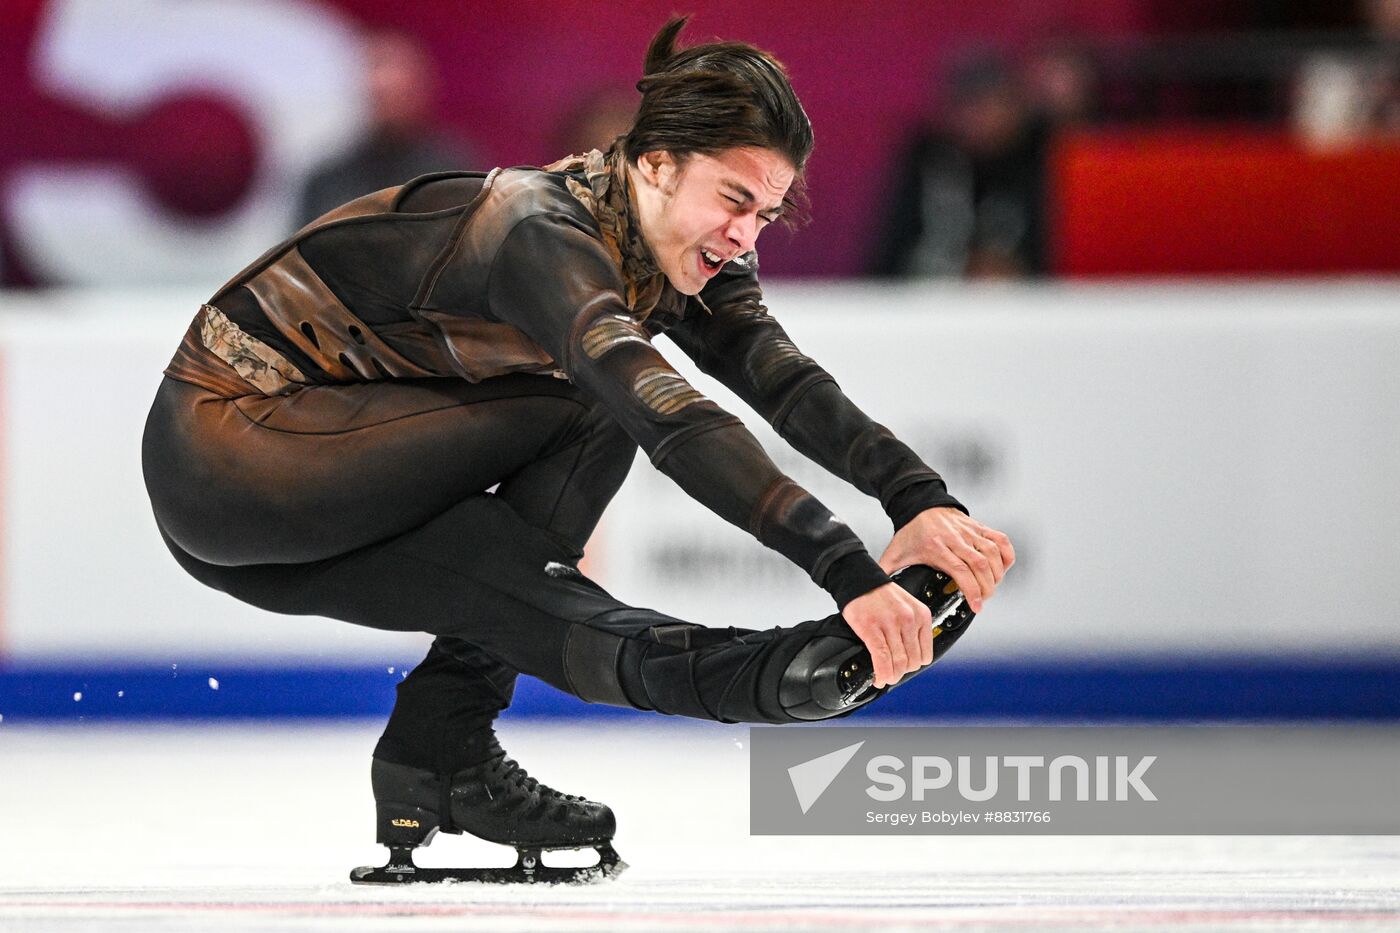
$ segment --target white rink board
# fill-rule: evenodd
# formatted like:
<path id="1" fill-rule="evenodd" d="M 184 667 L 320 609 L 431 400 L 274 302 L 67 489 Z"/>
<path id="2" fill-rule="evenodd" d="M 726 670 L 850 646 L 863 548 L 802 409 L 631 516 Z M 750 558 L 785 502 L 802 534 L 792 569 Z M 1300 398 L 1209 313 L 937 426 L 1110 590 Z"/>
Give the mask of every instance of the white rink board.
<path id="1" fill-rule="evenodd" d="M 979 626 L 977 659 L 1146 655 L 1400 654 L 1393 608 L 1400 600 L 1393 542 L 1400 539 L 1400 444 L 1400 285 L 1382 284 L 1060 286 L 946 289 L 787 285 L 769 288 L 769 305 L 803 350 L 824 364 L 858 403 L 939 468 L 976 516 L 1011 533 L 1022 558 Z M 423 639 L 260 613 L 187 580 L 164 551 L 148 512 L 139 471 L 139 433 L 152 392 L 203 292 L 0 294 L 4 462 L 2 651 L 11 658 L 46 661 L 237 657 L 256 663 L 318 663 L 417 654 Z M 706 511 L 640 458 L 591 547 L 594 573 L 620 598 L 710 625 L 765 627 L 828 613 L 831 601 L 796 568 Z M 729 395 L 701 377 L 696 384 L 750 424 L 781 465 L 855 527 L 878 556 L 890 531 L 876 504 L 804 462 Z M 664 340 L 658 345 L 681 369 L 694 372 L 681 352 Z"/>

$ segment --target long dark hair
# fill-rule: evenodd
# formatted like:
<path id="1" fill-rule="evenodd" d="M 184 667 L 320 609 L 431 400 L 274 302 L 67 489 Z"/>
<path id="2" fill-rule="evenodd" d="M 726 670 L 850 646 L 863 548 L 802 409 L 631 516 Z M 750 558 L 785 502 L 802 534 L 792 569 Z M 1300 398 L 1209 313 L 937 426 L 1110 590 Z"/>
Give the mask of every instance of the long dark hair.
<path id="1" fill-rule="evenodd" d="M 784 155 L 796 170 L 796 178 L 785 200 L 785 218 L 794 219 L 805 214 L 806 199 L 802 176 L 814 143 L 810 122 L 791 86 L 786 70 L 773 56 L 751 45 L 739 42 L 713 42 L 678 50 L 675 43 L 689 17 L 673 16 L 648 44 L 643 77 L 636 86 L 643 96 L 631 130 L 620 140 L 627 158 L 633 164 L 646 152 L 667 150 L 680 161 L 692 153 L 713 154 L 730 148 L 753 147 L 772 149 Z"/>

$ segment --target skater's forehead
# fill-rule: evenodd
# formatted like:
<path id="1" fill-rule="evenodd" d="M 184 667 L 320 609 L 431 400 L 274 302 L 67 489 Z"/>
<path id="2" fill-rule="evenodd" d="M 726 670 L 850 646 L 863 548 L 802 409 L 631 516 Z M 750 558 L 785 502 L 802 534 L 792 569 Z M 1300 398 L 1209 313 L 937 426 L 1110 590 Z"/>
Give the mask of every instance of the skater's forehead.
<path id="1" fill-rule="evenodd" d="M 696 155 L 695 159 L 702 160 L 708 172 L 720 186 L 731 191 L 745 201 L 752 202 L 762 211 L 777 211 L 782 208 L 783 200 L 796 176 L 796 171 L 787 158 L 775 150 L 755 147 L 739 147 L 720 151 L 711 155 Z"/>

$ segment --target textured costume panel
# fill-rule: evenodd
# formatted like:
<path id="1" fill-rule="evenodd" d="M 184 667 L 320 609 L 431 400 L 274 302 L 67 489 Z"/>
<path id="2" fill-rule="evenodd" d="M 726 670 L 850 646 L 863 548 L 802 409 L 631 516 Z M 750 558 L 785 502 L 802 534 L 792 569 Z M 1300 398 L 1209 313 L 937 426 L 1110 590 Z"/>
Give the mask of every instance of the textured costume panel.
<path id="1" fill-rule="evenodd" d="M 745 376 L 758 394 L 767 395 L 777 393 L 794 377 L 816 366 L 813 360 L 801 353 L 784 332 L 775 326 L 776 333 L 762 343 L 745 359 L 744 368 Z"/>
<path id="2" fill-rule="evenodd" d="M 206 347 L 202 333 L 205 315 L 201 309 L 192 322 L 164 373 L 173 380 L 212 392 L 219 398 L 232 399 L 260 393 L 254 385 L 243 378 L 226 362 Z"/>
<path id="3" fill-rule="evenodd" d="M 203 345 L 230 366 L 246 381 L 267 395 L 281 394 L 307 382 L 306 376 L 287 358 L 255 337 L 244 332 L 218 309 L 206 303 L 200 317 L 200 334 Z"/>
<path id="4" fill-rule="evenodd" d="M 673 370 L 661 367 L 650 367 L 639 372 L 633 383 L 633 391 L 644 404 L 661 415 L 671 415 L 698 401 L 704 401 L 704 396 L 690 385 L 686 380 Z"/>
<path id="5" fill-rule="evenodd" d="M 644 330 L 632 319 L 624 315 L 609 313 L 601 316 L 594 321 L 585 332 L 582 338 L 581 347 L 590 358 L 596 360 L 626 343 L 635 343 L 650 347 L 650 342 Z"/>

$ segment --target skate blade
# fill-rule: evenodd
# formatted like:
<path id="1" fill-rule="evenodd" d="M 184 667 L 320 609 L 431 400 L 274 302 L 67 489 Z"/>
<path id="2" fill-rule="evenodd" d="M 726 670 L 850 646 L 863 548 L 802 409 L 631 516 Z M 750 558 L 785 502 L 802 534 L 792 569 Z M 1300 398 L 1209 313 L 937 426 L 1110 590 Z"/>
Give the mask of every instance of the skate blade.
<path id="1" fill-rule="evenodd" d="M 350 879 L 353 883 L 391 885 L 418 883 L 473 882 L 497 884 L 591 884 L 615 878 L 628 867 L 609 843 L 593 847 L 599 856 L 598 862 L 591 866 L 559 867 L 544 865 L 540 857 L 540 849 L 520 848 L 515 866 L 499 868 L 437 868 L 415 866 L 410 850 L 392 850 L 389 863 L 381 867 L 365 866 L 351 870 Z"/>

